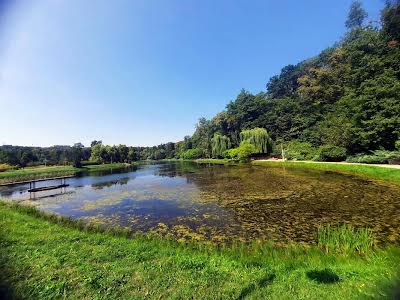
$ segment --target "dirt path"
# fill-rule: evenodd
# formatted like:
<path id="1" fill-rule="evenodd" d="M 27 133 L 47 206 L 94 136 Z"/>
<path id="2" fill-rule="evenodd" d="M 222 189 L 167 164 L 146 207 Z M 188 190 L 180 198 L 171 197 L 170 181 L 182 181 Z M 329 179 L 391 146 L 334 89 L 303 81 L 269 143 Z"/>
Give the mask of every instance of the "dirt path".
<path id="1" fill-rule="evenodd" d="M 322 164 L 333 164 L 352 165 L 356 165 L 371 166 L 387 168 L 396 169 L 400 169 L 400 165 L 380 164 L 374 164 L 358 163 L 338 162 L 326 162 L 308 161 L 287 161 L 285 162 L 296 163 L 307 163 Z M 284 162 L 284 160 L 280 159 L 267 159 L 265 160 L 259 160 L 259 161 L 278 162 Z"/>

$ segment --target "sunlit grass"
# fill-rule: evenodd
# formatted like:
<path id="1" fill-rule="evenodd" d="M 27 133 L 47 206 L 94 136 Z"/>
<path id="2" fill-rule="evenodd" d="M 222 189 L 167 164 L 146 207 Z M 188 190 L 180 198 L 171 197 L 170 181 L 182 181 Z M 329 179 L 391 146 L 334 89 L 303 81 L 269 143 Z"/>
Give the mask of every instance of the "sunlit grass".
<path id="1" fill-rule="evenodd" d="M 127 166 L 127 164 L 121 163 L 114 163 L 112 164 L 107 164 L 93 165 L 87 166 L 80 168 L 76 168 L 72 166 L 49 166 L 31 167 L 19 169 L 0 172 L 0 184 L 39 179 L 44 179 L 48 178 L 64 176 L 75 175 L 80 172 L 87 171 L 91 172 L 94 171 L 99 171 L 111 169 L 123 168 Z"/>
<path id="2" fill-rule="evenodd" d="M 292 162 L 288 161 L 282 162 L 258 161 L 253 161 L 252 164 L 257 165 L 273 167 L 277 167 L 282 166 L 296 168 L 302 168 L 300 167 L 325 171 L 332 171 L 355 175 L 360 177 L 374 179 L 392 183 L 400 185 L 400 169 L 394 169 L 371 165 L 344 164 L 326 163 L 298 162 Z"/>
<path id="3" fill-rule="evenodd" d="M 224 159 L 198 159 L 194 161 L 197 163 L 202 163 L 209 164 L 207 163 L 218 164 L 227 164 L 232 162 L 232 160 Z"/>
<path id="4" fill-rule="evenodd" d="M 318 247 L 297 245 L 278 247 L 270 243 L 258 242 L 221 247 L 198 243 L 182 243 L 150 236 L 136 235 L 128 229 L 121 228 L 117 229 L 94 226 L 68 218 L 39 212 L 35 209 L 0 203 L 0 293 L 22 299 L 91 299 L 95 298 L 114 299 L 249 299 L 341 299 L 388 298 L 393 291 L 400 261 L 400 248 L 394 247 L 374 250 L 374 255 L 361 256 L 352 251 L 347 255 L 321 251 Z"/>
<path id="5" fill-rule="evenodd" d="M 351 251 L 355 251 L 361 254 L 366 254 L 373 250 L 375 246 L 375 239 L 373 234 L 371 230 L 367 228 L 360 228 L 356 229 L 349 225 L 333 226 L 329 225 L 319 227 L 317 234 L 318 246 L 328 252 L 338 252 L 347 253 Z"/>

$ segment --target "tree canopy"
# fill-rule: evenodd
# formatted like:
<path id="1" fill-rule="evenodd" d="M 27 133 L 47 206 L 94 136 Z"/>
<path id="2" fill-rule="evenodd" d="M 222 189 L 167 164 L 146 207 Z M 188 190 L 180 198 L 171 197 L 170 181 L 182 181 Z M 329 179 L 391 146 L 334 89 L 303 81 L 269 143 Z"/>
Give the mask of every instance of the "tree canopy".
<path id="1" fill-rule="evenodd" d="M 260 153 L 267 154 L 271 151 L 272 145 L 272 141 L 269 135 L 265 129 L 263 128 L 253 128 L 255 129 L 244 130 L 240 133 L 241 143 L 242 144 L 249 144 L 253 145 L 255 150 L 254 153 Z"/>
<path id="2" fill-rule="evenodd" d="M 218 158 L 218 157 L 222 157 L 225 151 L 231 148 L 231 143 L 229 137 L 221 135 L 217 133 L 216 133 L 212 139 L 211 141 L 212 145 L 212 156 Z"/>
<path id="3" fill-rule="evenodd" d="M 353 29 L 359 27 L 361 27 L 367 15 L 366 11 L 363 9 L 361 1 L 357 0 L 354 0 L 352 4 L 345 24 L 348 29 Z"/>
<path id="4" fill-rule="evenodd" d="M 237 149 L 243 144 L 255 146 L 240 148 L 243 157 L 254 151 L 258 153 L 270 153 L 272 141 L 295 146 L 297 157 L 305 157 L 304 152 L 312 153 L 308 148 L 319 149 L 320 157 L 338 159 L 346 155 L 353 155 L 378 151 L 393 151 L 399 148 L 400 132 L 400 0 L 388 0 L 381 12 L 380 26 L 364 25 L 367 15 L 360 1 L 353 1 L 345 24 L 348 31 L 342 39 L 314 57 L 283 67 L 280 73 L 272 77 L 266 84 L 267 89 L 256 94 L 242 89 L 235 99 L 231 100 L 223 110 L 210 119 L 200 118 L 192 136 L 185 136 L 182 141 L 150 147 L 130 147 L 123 145 L 106 146 L 100 141 L 93 141 L 90 147 L 55 146 L 46 148 L 32 147 L 4 146 L 0 147 L 0 163 L 22 166 L 40 164 L 79 164 L 78 160 L 92 160 L 100 163 L 113 162 L 127 162 L 146 159 L 217 157 L 223 157 L 228 149 L 234 148 L 233 154 L 238 155 Z M 315 152 L 309 158 L 319 154 Z"/>

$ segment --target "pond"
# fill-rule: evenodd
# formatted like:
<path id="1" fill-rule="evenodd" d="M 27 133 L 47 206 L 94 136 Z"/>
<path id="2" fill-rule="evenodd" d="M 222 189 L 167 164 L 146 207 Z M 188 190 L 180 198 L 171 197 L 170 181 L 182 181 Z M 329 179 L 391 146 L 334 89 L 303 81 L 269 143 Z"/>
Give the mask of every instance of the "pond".
<path id="1" fill-rule="evenodd" d="M 82 219 L 99 224 L 129 227 L 141 232 L 154 232 L 186 240 L 207 240 L 219 243 L 236 240 L 247 241 L 259 239 L 272 240 L 278 243 L 298 242 L 315 243 L 315 233 L 318 227 L 325 224 L 351 224 L 356 227 L 370 227 L 380 242 L 400 243 L 400 187 L 385 185 L 353 176 L 331 172 L 297 168 L 254 166 L 248 164 L 238 165 L 209 165 L 186 162 L 162 162 L 164 163 L 144 164 L 117 174 L 112 171 L 67 179 L 69 187 L 50 191 L 31 193 L 27 192 L 29 185 L 16 185 L 0 188 L 0 197 L 26 204 L 33 205 L 42 210 Z M 35 184 L 39 186 L 54 185 L 56 181 L 46 181 Z"/>

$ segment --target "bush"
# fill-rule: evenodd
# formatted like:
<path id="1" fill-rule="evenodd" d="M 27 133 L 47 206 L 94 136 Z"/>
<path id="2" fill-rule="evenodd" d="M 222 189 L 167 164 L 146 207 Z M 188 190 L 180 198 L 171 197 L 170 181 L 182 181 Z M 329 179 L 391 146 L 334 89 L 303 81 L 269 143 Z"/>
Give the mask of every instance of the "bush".
<path id="1" fill-rule="evenodd" d="M 237 158 L 237 148 L 234 148 L 227 150 L 223 152 L 223 157 L 229 159 L 233 159 Z"/>
<path id="2" fill-rule="evenodd" d="M 400 160 L 400 151 L 391 151 L 381 150 L 377 150 L 370 153 L 364 153 L 358 154 L 354 156 L 348 157 L 346 161 L 349 162 L 356 163 L 385 164 L 389 163 L 393 161 Z"/>
<path id="3" fill-rule="evenodd" d="M 224 157 L 227 158 L 233 159 L 246 160 L 253 154 L 257 152 L 257 150 L 255 146 L 251 144 L 244 143 L 239 146 L 239 147 L 231 149 L 228 150 L 224 152 Z"/>
<path id="4" fill-rule="evenodd" d="M 317 149 L 313 147 L 310 143 L 306 142 L 292 141 L 286 145 L 285 158 L 289 160 L 310 160 L 314 158 L 317 153 Z"/>
<path id="5" fill-rule="evenodd" d="M 395 142 L 395 147 L 399 152 L 400 150 L 400 140 L 399 140 Z"/>
<path id="6" fill-rule="evenodd" d="M 94 161 L 81 161 L 81 165 L 83 166 L 98 165 L 100 164 L 100 162 Z"/>
<path id="7" fill-rule="evenodd" d="M 331 161 L 336 162 L 345 160 L 347 155 L 347 151 L 345 148 L 337 146 L 331 145 L 323 145 L 318 148 L 318 150 L 317 154 L 314 158 L 313 160 L 318 161 Z"/>
<path id="8" fill-rule="evenodd" d="M 2 172 L 14 169 L 14 167 L 10 165 L 6 164 L 0 164 L 0 172 Z"/>
<path id="9" fill-rule="evenodd" d="M 190 150 L 186 150 L 182 155 L 182 158 L 185 159 L 197 159 L 202 157 L 203 156 L 203 152 L 199 149 L 188 149 Z"/>

